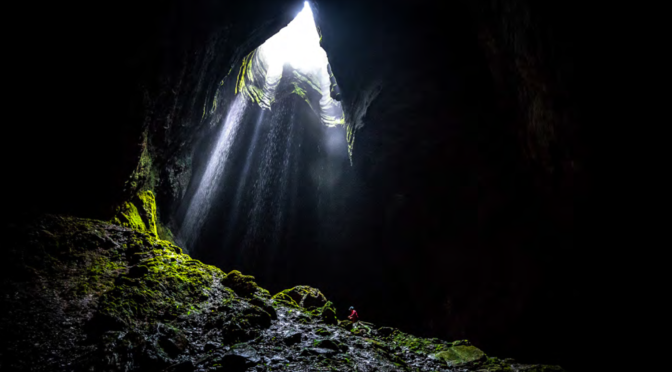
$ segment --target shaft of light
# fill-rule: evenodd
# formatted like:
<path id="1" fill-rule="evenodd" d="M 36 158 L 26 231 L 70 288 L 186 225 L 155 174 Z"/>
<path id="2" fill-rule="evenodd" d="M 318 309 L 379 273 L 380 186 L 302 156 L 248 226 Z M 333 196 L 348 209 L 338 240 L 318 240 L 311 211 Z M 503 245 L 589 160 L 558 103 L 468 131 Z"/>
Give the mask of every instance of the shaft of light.
<path id="1" fill-rule="evenodd" d="M 204 173 L 199 183 L 196 191 L 189 205 L 182 225 L 180 231 L 180 238 L 188 245 L 193 242 L 196 236 L 199 232 L 208 214 L 212 200 L 213 194 L 216 191 L 225 172 L 226 163 L 237 134 L 248 101 L 241 96 L 243 95 L 237 95 L 229 109 L 223 126 L 219 133 L 217 142 L 215 148 L 211 153 Z"/>

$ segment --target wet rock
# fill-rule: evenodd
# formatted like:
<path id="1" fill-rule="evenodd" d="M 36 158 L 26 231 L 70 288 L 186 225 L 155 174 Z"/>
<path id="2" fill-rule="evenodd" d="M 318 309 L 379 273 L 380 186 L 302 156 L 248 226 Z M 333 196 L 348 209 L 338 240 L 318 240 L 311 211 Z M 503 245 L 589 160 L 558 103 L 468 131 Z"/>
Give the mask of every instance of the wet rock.
<path id="1" fill-rule="evenodd" d="M 0 318 L 0 329 L 8 330 L 10 339 L 2 363 L 2 370 L 40 370 L 49 372 L 62 370 L 101 371 L 139 370 L 146 371 L 241 371 L 264 370 L 308 371 L 317 370 L 348 371 L 399 371 L 403 370 L 440 371 L 449 365 L 459 366 L 460 372 L 503 372 L 513 370 L 532 372 L 563 371 L 559 367 L 516 364 L 512 361 L 486 357 L 484 353 L 465 340 L 451 342 L 415 337 L 395 329 L 362 322 L 355 324 L 355 332 L 367 332 L 358 336 L 348 331 L 354 325 L 349 321 L 337 322 L 333 305 L 315 288 L 300 286 L 281 292 L 272 299 L 264 297 L 264 290 L 253 286 L 250 278 L 234 273 L 228 276 L 215 267 L 193 260 L 169 243 L 155 239 L 150 235 L 103 223 L 61 217 L 46 224 L 45 244 L 62 247 L 56 251 L 72 251 L 77 257 L 53 256 L 31 237 L 17 250 L 33 271 L 33 275 L 19 278 L 24 281 L 35 280 L 37 291 L 29 292 L 11 281 L 18 289 L 2 297 L 12 303 L 8 313 L 12 318 Z M 102 231 L 113 243 L 99 244 L 102 233 L 80 234 L 76 231 Z M 225 282 L 236 287 L 245 297 L 225 286 Z M 88 245 L 80 239 L 92 239 Z"/>
<path id="2" fill-rule="evenodd" d="M 107 332 L 116 331 L 120 331 L 126 328 L 126 324 L 120 319 L 118 317 L 107 314 L 96 313 L 84 326 L 83 330 L 91 341 L 102 338 L 102 335 Z"/>
<path id="3" fill-rule="evenodd" d="M 304 324 L 310 323 L 312 320 L 310 316 L 306 314 L 302 313 L 298 313 L 295 318 L 297 322 Z"/>
<path id="4" fill-rule="evenodd" d="M 260 298 L 256 297 L 249 301 L 251 305 L 252 304 L 259 307 L 265 311 L 270 315 L 272 320 L 277 320 L 277 313 L 275 309 L 264 300 Z"/>
<path id="5" fill-rule="evenodd" d="M 260 298 L 268 298 L 269 296 L 268 291 L 258 286 L 254 281 L 254 276 L 248 275 L 244 275 L 237 270 L 234 270 L 227 274 L 222 283 L 226 286 L 234 290 L 236 294 L 242 297 L 249 298 L 257 297 Z"/>
<path id="6" fill-rule="evenodd" d="M 387 337 L 394 333 L 395 329 L 396 328 L 388 327 L 380 327 L 377 331 L 378 335 L 379 335 L 382 337 Z"/>
<path id="7" fill-rule="evenodd" d="M 279 355 L 275 355 L 271 358 L 270 359 L 270 363 L 275 364 L 285 364 L 289 361 L 288 360 Z"/>
<path id="8" fill-rule="evenodd" d="M 283 339 L 283 343 L 288 346 L 294 345 L 300 342 L 301 342 L 302 337 L 302 333 L 300 332 L 293 332 L 288 335 Z"/>
<path id="9" fill-rule="evenodd" d="M 179 354 L 183 352 L 186 346 L 186 344 L 176 340 L 164 335 L 160 337 L 158 343 L 161 348 L 172 358 L 176 358 Z"/>
<path id="10" fill-rule="evenodd" d="M 306 348 L 301 351 L 300 355 L 303 356 L 324 355 L 330 355 L 338 353 L 336 351 L 324 348 L 316 347 L 312 347 L 314 348 Z"/>
<path id="11" fill-rule="evenodd" d="M 330 339 L 326 339 L 324 340 L 320 340 L 315 343 L 315 346 L 319 348 L 323 348 L 335 351 L 345 351 L 349 348 L 348 347 L 342 344 L 336 342 Z"/>
<path id="12" fill-rule="evenodd" d="M 216 366 L 215 371 L 222 372 L 241 372 L 246 371 L 248 367 L 254 365 L 248 361 L 245 357 L 233 354 L 228 354 L 222 357 L 218 366 Z"/>
<path id="13" fill-rule="evenodd" d="M 319 328 L 314 332 L 318 335 L 323 336 L 323 337 L 330 336 L 333 334 L 330 330 L 323 328 Z"/>
<path id="14" fill-rule="evenodd" d="M 252 305 L 250 308 L 246 309 L 244 313 L 247 320 L 251 326 L 260 328 L 265 329 L 271 326 L 272 318 L 270 314 L 260 308 L 256 306 Z"/>
<path id="15" fill-rule="evenodd" d="M 216 370 L 221 371 L 232 372 L 243 371 L 258 364 L 261 360 L 261 358 L 256 350 L 247 344 L 234 345 L 229 353 L 225 354 L 221 359 L 220 364 Z"/>
<path id="16" fill-rule="evenodd" d="M 172 364 L 170 360 L 168 360 L 158 351 L 154 345 L 148 344 L 146 349 L 144 351 L 138 358 L 137 363 L 141 370 L 160 370 L 168 368 Z"/>
<path id="17" fill-rule="evenodd" d="M 318 311 L 318 316 L 320 320 L 324 323 L 329 325 L 333 325 L 338 324 L 338 320 L 336 316 L 336 311 L 331 302 L 329 301 L 322 307 Z"/>
<path id="18" fill-rule="evenodd" d="M 193 361 L 191 360 L 187 360 L 172 366 L 167 369 L 166 372 L 192 372 L 196 369 Z"/>
<path id="19" fill-rule="evenodd" d="M 217 349 L 220 345 L 214 342 L 207 342 L 203 347 L 204 352 L 208 352 L 211 350 Z"/>
<path id="20" fill-rule="evenodd" d="M 235 355 L 243 357 L 253 363 L 258 363 L 261 359 L 256 349 L 249 345 L 245 344 L 239 344 L 233 346 L 229 354 Z"/>
<path id="21" fill-rule="evenodd" d="M 338 326 L 344 329 L 349 331 L 352 330 L 353 326 L 353 322 L 349 320 L 340 320 L 342 321 L 338 321 Z"/>

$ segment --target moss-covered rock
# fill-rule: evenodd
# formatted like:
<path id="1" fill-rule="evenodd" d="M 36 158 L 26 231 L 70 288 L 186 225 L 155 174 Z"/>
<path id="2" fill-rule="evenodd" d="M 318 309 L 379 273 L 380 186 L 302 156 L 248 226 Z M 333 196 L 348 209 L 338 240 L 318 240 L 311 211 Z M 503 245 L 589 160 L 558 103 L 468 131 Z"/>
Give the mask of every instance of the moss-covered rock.
<path id="1" fill-rule="evenodd" d="M 158 239 L 157 224 L 157 217 L 156 202 L 155 197 L 152 191 L 147 190 L 141 192 L 137 194 L 134 201 L 138 204 L 137 208 L 146 228 L 146 231 Z"/>
<path id="2" fill-rule="evenodd" d="M 513 370 L 511 366 L 511 362 L 502 360 L 498 358 L 493 357 L 489 357 L 481 361 L 483 362 L 479 364 L 479 369 L 490 372 L 512 372 Z"/>
<path id="3" fill-rule="evenodd" d="M 122 205 L 117 208 L 116 214 L 112 222 L 118 225 L 130 228 L 139 231 L 146 231 L 147 229 L 142 218 L 141 217 L 136 206 L 132 203 L 128 202 L 124 202 Z"/>
<path id="4" fill-rule="evenodd" d="M 336 316 L 336 310 L 331 301 L 329 301 L 318 310 L 316 314 L 324 323 L 332 325 L 338 324 L 338 320 Z"/>
<path id="5" fill-rule="evenodd" d="M 272 297 L 273 302 L 273 306 L 277 307 L 282 306 L 284 306 L 298 309 L 300 307 L 296 301 L 290 296 L 284 292 L 280 292 Z"/>
<path id="6" fill-rule="evenodd" d="M 254 276 L 248 275 L 244 275 L 237 270 L 232 270 L 226 277 L 223 282 L 224 285 L 234 290 L 238 296 L 249 298 L 259 298 L 266 299 L 271 297 L 268 291 L 258 286 L 254 281 Z"/>
<path id="7" fill-rule="evenodd" d="M 179 316 L 201 311 L 212 293 L 212 286 L 215 280 L 223 280 L 223 272 L 181 253 L 178 248 L 167 242 L 146 236 L 147 240 L 133 241 L 121 248 L 124 253 L 128 249 L 131 265 L 128 274 L 117 276 L 115 288 L 104 295 L 101 300 L 101 313 L 125 322 L 136 322 L 140 319 L 150 323 L 163 319 L 173 319 Z M 137 252 L 139 245 L 145 242 L 151 243 L 152 250 Z"/>
<path id="8" fill-rule="evenodd" d="M 122 226 L 130 228 L 137 231 L 150 234 L 155 238 L 159 238 L 157 227 L 157 216 L 156 203 L 154 195 L 150 190 L 138 192 L 130 201 L 122 203 L 117 209 L 115 217 L 112 219 L 112 223 Z"/>
<path id="9" fill-rule="evenodd" d="M 479 349 L 474 346 L 460 345 L 458 346 L 452 346 L 444 349 L 440 352 L 434 355 L 434 357 L 447 362 L 449 366 L 455 366 L 470 362 L 479 361 L 487 356 Z"/>
<path id="10" fill-rule="evenodd" d="M 168 227 L 157 221 L 157 231 L 159 239 L 168 241 L 173 244 L 176 244 L 175 239 L 175 237 L 172 231 Z"/>
<path id="11" fill-rule="evenodd" d="M 415 337 L 392 328 L 379 328 L 370 323 L 343 321 L 345 330 L 336 319 L 334 305 L 317 289 L 300 285 L 271 296 L 256 284 L 253 277 L 234 270 L 227 275 L 218 268 L 193 259 L 178 247 L 146 231 L 98 221 L 47 216 L 23 228 L 14 228 L 1 234 L 7 240 L 6 259 L 0 262 L 2 297 L 8 306 L 0 307 L 0 328 L 4 337 L 0 341 L 0 364 L 4 370 L 26 370 L 59 371 L 64 369 L 101 371 L 178 370 L 228 371 L 237 369 L 304 371 L 442 371 L 458 366 L 461 371 L 504 372 L 515 370 L 533 372 L 562 371 L 559 367 L 515 364 L 511 361 L 490 358 L 466 340 L 453 342 Z"/>
<path id="12" fill-rule="evenodd" d="M 393 344 L 415 353 L 425 355 L 440 352 L 454 345 L 448 342 L 433 338 L 431 339 L 415 337 L 415 336 L 402 332 L 398 330 L 394 330 L 387 338 Z"/>
<path id="13" fill-rule="evenodd" d="M 291 303 L 295 303 L 300 307 L 309 310 L 313 310 L 319 307 L 323 307 L 328 301 L 326 298 L 318 289 L 307 286 L 296 286 L 282 291 L 272 297 L 273 299 L 277 299 Z M 290 298 L 293 301 L 289 301 Z"/>

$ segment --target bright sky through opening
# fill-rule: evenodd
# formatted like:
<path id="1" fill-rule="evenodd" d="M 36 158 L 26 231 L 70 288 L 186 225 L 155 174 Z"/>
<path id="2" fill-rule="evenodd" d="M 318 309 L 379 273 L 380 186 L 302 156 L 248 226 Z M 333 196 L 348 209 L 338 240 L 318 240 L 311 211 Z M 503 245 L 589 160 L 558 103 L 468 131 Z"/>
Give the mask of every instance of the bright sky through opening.
<path id="1" fill-rule="evenodd" d="M 312 72 L 321 68 L 326 68 L 327 62 L 327 57 L 325 52 L 320 46 L 320 40 L 309 3 L 305 2 L 302 10 L 293 21 L 264 43 L 260 49 L 264 60 L 282 65 L 288 63 L 292 67 L 304 73 Z"/>

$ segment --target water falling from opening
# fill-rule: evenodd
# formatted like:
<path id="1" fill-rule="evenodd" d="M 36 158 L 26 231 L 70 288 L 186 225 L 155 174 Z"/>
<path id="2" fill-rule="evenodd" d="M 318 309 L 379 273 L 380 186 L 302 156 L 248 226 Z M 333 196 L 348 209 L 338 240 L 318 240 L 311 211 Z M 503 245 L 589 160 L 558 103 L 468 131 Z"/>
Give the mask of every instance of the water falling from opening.
<path id="1" fill-rule="evenodd" d="M 333 98 L 337 86 L 325 52 L 320 45 L 320 38 L 308 3 L 292 22 L 243 59 L 237 69 L 221 82 L 210 111 L 204 109 L 204 120 L 210 121 L 210 126 L 219 126 L 217 134 L 205 137 L 195 149 L 194 173 L 177 218 L 181 223 L 177 240 L 194 256 L 205 261 L 260 274 L 259 270 L 269 272 L 275 267 L 284 250 L 317 245 L 329 239 L 328 227 L 337 224 L 333 208 L 340 208 L 336 192 L 347 178 L 352 140 L 346 132 L 345 117 L 340 102 Z M 256 258 L 263 254 L 265 268 L 259 268 Z M 207 155 L 199 153 L 201 148 L 213 148 Z"/>

